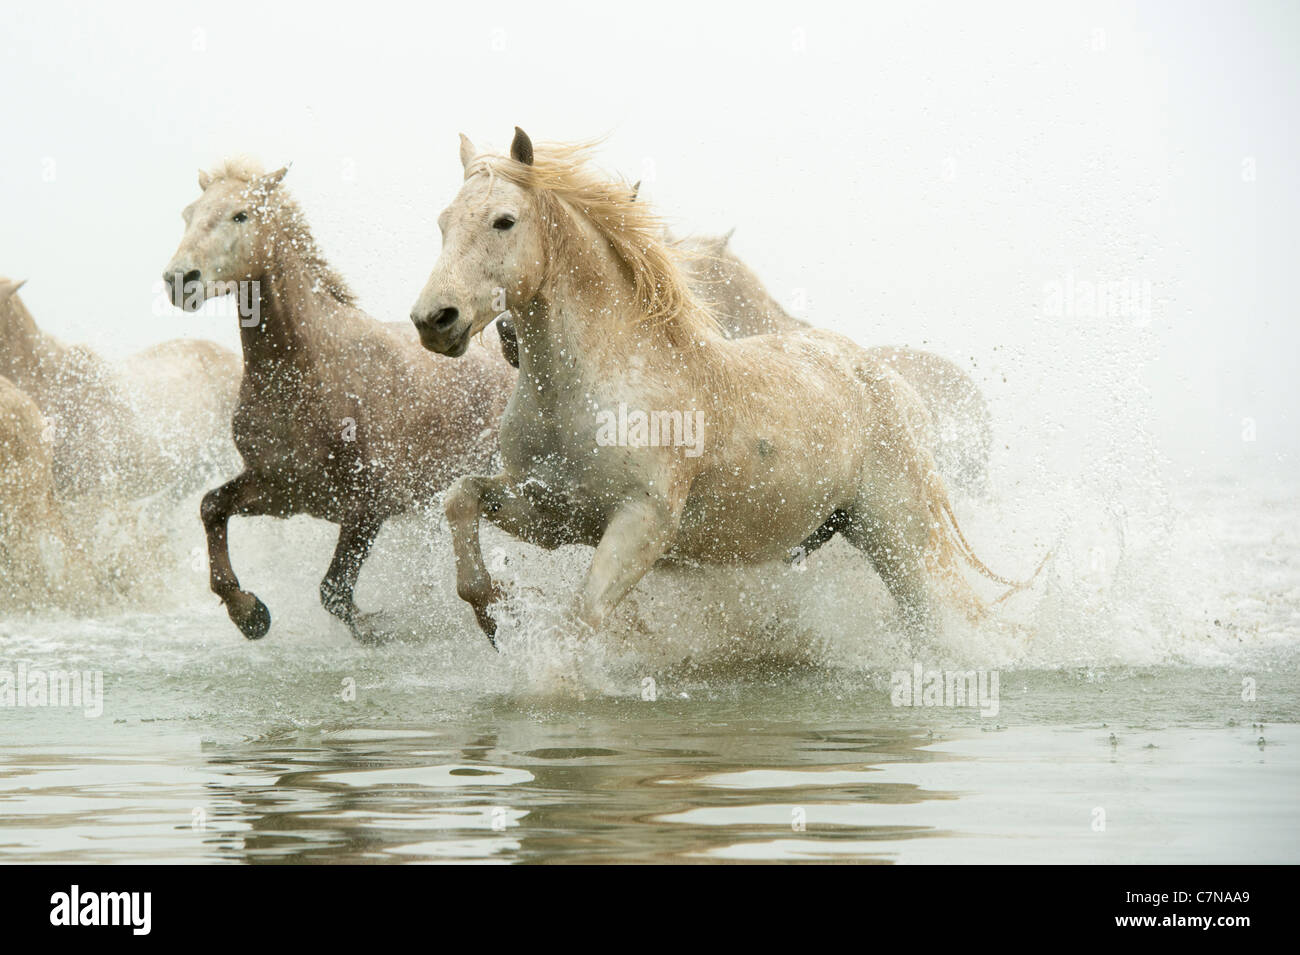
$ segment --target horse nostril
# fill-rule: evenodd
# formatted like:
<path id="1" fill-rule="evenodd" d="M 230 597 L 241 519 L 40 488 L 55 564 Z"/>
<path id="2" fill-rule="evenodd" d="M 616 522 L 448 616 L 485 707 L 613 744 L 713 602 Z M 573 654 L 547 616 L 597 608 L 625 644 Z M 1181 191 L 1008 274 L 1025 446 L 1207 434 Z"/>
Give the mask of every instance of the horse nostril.
<path id="1" fill-rule="evenodd" d="M 193 283 L 199 283 L 201 278 L 201 273 L 198 269 L 185 272 L 183 278 L 183 282 L 187 287 Z"/>
<path id="2" fill-rule="evenodd" d="M 433 326 L 440 328 L 446 328 L 455 322 L 458 317 L 458 310 L 453 307 L 447 307 L 439 310 L 433 317 Z"/>

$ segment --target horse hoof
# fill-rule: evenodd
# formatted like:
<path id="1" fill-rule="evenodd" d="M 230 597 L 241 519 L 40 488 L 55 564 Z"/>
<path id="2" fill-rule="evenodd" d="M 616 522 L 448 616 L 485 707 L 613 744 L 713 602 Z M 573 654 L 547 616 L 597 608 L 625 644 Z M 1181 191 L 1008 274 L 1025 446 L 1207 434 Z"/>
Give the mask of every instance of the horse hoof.
<path id="1" fill-rule="evenodd" d="M 481 608 L 475 607 L 475 613 L 477 622 L 487 637 L 492 648 L 500 652 L 496 639 L 497 623 L 488 612 L 486 606 Z"/>
<path id="2" fill-rule="evenodd" d="M 251 594 L 240 594 L 252 601 L 251 605 L 242 600 L 237 604 L 233 602 L 227 605 L 228 615 L 248 640 L 257 640 L 263 638 L 269 630 L 271 623 L 271 616 L 267 607 L 260 599 Z"/>
<path id="3" fill-rule="evenodd" d="M 353 637 L 360 643 L 367 646 L 375 646 L 390 642 L 394 637 L 381 623 L 385 616 L 381 611 L 372 613 L 355 615 L 349 625 Z"/>

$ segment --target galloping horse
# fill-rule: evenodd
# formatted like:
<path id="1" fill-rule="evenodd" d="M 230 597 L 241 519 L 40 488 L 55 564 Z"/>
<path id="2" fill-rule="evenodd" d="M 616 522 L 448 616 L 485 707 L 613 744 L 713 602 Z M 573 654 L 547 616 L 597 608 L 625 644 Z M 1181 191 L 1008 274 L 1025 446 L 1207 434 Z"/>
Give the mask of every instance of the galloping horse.
<path id="1" fill-rule="evenodd" d="M 988 460 L 992 441 L 991 416 L 982 392 L 968 374 L 954 362 L 929 351 L 902 346 L 870 346 L 867 353 L 890 364 L 918 394 L 929 415 L 933 429 L 932 446 L 940 474 L 955 487 L 972 494 L 982 494 L 988 491 Z M 720 236 L 694 236 L 669 241 L 671 245 L 688 253 L 678 263 L 695 295 L 713 310 L 726 337 L 734 338 L 807 329 L 809 324 L 789 314 L 769 292 L 755 273 L 729 248 L 730 232 Z M 500 317 L 497 328 L 506 360 L 518 368 L 518 339 L 509 315 Z"/>
<path id="2" fill-rule="evenodd" d="M 0 613 L 56 603 L 67 603 L 78 598 L 92 573 L 78 541 L 68 530 L 55 495 L 49 425 L 35 401 L 7 378 L 0 375 Z"/>
<path id="3" fill-rule="evenodd" d="M 923 625 L 936 607 L 937 588 L 972 607 L 979 603 L 956 567 L 956 554 L 988 573 L 962 538 L 925 437 L 925 413 L 918 396 L 898 374 L 844 337 L 816 329 L 728 340 L 692 291 L 662 237 L 662 223 L 622 185 L 610 184 L 587 168 L 585 147 L 558 145 L 536 154 L 529 138 L 517 128 L 509 157 L 481 154 L 462 136 L 463 188 L 439 219 L 443 248 L 411 315 L 425 348 L 456 357 L 508 305 L 519 333 L 520 375 L 501 424 L 502 474 L 459 478 L 444 499 L 456 556 L 457 588 L 491 639 L 496 629 L 488 607 L 501 596 L 482 559 L 478 528 L 481 517 L 531 543 L 551 548 L 572 542 L 595 546 L 595 553 L 572 614 L 585 626 L 598 630 L 611 611 L 660 558 L 711 563 L 755 563 L 779 559 L 830 522 L 867 555 L 909 622 Z M 612 442 L 600 433 L 614 411 L 657 417 L 659 441 L 631 431 Z M 699 425 L 693 444 L 661 437 L 689 417 Z"/>
<path id="4" fill-rule="evenodd" d="M 208 296 L 237 292 L 241 297 L 240 332 L 245 367 L 233 421 L 233 439 L 245 465 L 241 474 L 205 495 L 200 509 L 208 540 L 211 589 L 221 598 L 231 619 L 250 640 L 264 637 L 272 621 L 264 602 L 241 588 L 228 558 L 227 527 L 231 515 L 287 517 L 301 512 L 341 525 L 333 559 L 319 589 L 323 607 L 348 625 L 355 638 L 369 643 L 382 637 L 372 616 L 360 614 L 352 596 L 362 565 L 385 519 L 431 501 L 455 475 L 487 466 L 496 452 L 497 423 L 515 376 L 495 350 L 477 349 L 470 361 L 454 362 L 427 354 L 407 328 L 375 321 L 359 309 L 345 282 L 324 260 L 300 209 L 281 184 L 286 168 L 269 174 L 247 161 L 232 161 L 211 174 L 200 172 L 201 197 L 184 210 L 186 232 L 164 275 L 177 306 L 196 310 Z"/>
<path id="5" fill-rule="evenodd" d="M 67 346 L 39 328 L 17 292 L 25 282 L 0 279 L 0 372 L 34 400 L 52 428 L 52 472 L 56 488 L 62 493 L 75 494 L 125 491 L 138 489 L 148 455 L 146 443 L 129 400 L 109 363 L 85 346 Z"/>

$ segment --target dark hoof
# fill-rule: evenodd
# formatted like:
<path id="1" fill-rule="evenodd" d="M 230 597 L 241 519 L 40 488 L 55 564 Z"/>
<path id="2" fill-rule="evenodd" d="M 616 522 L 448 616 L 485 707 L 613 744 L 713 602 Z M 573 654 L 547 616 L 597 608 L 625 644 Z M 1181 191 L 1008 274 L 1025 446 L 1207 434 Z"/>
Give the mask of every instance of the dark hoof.
<path id="1" fill-rule="evenodd" d="M 376 646 L 390 642 L 393 638 L 392 633 L 381 624 L 385 616 L 382 611 L 365 614 L 355 614 L 349 623 L 352 636 L 360 643 L 367 646 Z"/>
<path id="2" fill-rule="evenodd" d="M 496 641 L 496 636 L 497 626 L 496 622 L 488 612 L 486 606 L 482 607 L 475 607 L 475 613 L 477 622 L 487 637 L 494 650 L 500 651 Z"/>
<path id="3" fill-rule="evenodd" d="M 269 630 L 271 623 L 271 616 L 265 604 L 254 595 L 242 591 L 227 603 L 227 611 L 229 616 L 247 639 L 256 640 L 263 638 Z"/>

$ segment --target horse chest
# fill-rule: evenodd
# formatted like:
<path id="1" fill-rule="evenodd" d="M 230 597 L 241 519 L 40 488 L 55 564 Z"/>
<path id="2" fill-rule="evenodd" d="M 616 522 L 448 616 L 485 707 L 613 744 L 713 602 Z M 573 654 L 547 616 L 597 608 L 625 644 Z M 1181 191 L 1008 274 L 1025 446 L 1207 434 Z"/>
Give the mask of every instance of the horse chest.
<path id="1" fill-rule="evenodd" d="M 251 401 L 240 400 L 233 419 L 233 437 L 235 445 L 250 467 L 260 471 L 292 472 L 319 470 L 325 451 L 305 407 L 297 407 L 295 403 Z"/>

